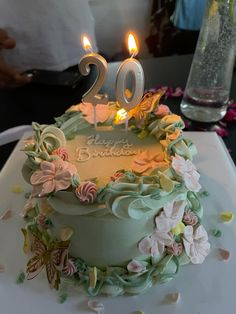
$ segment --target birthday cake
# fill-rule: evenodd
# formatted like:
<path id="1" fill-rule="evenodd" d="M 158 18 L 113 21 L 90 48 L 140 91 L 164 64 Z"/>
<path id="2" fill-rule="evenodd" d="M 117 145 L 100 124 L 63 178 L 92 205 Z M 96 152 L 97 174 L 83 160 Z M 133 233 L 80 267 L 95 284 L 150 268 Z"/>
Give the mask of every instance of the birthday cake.
<path id="1" fill-rule="evenodd" d="M 27 223 L 23 230 L 24 238 L 24 251 L 29 257 L 26 269 L 28 279 L 34 278 L 43 270 L 51 288 L 60 289 L 61 282 L 70 280 L 76 285 L 82 285 L 89 295 L 101 294 L 115 296 L 125 294 L 139 294 L 144 292 L 154 284 L 167 282 L 177 275 L 181 266 L 188 263 L 198 264 L 203 262 L 210 249 L 207 233 L 202 225 L 203 211 L 198 195 L 201 188 L 199 182 L 199 174 L 191 160 L 196 152 L 195 145 L 183 135 L 184 124 L 180 116 L 171 113 L 167 106 L 158 104 L 163 92 L 147 93 L 138 106 L 129 111 L 128 118 L 122 118 L 119 105 L 115 102 L 111 102 L 107 105 L 96 105 L 97 128 L 94 127 L 93 105 L 81 103 L 70 108 L 51 125 L 41 125 L 33 123 L 34 136 L 25 140 L 24 150 L 27 156 L 22 172 L 24 177 L 32 186 L 32 191 L 24 208 L 24 216 Z"/>

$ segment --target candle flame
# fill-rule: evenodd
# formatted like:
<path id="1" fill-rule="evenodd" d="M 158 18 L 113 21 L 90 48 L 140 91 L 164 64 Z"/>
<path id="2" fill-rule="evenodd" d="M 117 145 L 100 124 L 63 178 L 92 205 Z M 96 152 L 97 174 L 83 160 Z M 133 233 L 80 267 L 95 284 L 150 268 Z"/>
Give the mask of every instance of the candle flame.
<path id="1" fill-rule="evenodd" d="M 92 51 L 92 47 L 90 42 L 87 36 L 83 36 L 82 43 L 83 41 L 83 46 L 86 51 Z"/>
<path id="2" fill-rule="evenodd" d="M 120 124 L 125 123 L 127 116 L 127 111 L 123 108 L 119 110 L 118 110 L 116 114 L 115 121 L 114 120 L 115 124 Z"/>
<path id="3" fill-rule="evenodd" d="M 138 50 L 135 39 L 133 35 L 133 34 L 130 33 L 128 36 L 128 45 L 129 51 L 132 57 L 136 56 L 138 52 Z"/>

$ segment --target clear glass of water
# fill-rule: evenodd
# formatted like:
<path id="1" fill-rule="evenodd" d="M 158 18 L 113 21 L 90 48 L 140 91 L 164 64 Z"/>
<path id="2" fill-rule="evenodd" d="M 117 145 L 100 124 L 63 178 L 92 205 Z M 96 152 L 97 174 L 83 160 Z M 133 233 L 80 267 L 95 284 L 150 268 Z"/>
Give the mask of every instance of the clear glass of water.
<path id="1" fill-rule="evenodd" d="M 226 0 L 222 1 L 216 0 L 208 0 L 208 2 L 205 13 L 190 71 L 184 95 L 181 104 L 181 110 L 184 115 L 192 120 L 204 122 L 214 122 L 223 118 L 226 113 L 229 100 L 230 91 L 235 58 L 236 36 L 236 16 L 234 16 L 236 0 Z"/>

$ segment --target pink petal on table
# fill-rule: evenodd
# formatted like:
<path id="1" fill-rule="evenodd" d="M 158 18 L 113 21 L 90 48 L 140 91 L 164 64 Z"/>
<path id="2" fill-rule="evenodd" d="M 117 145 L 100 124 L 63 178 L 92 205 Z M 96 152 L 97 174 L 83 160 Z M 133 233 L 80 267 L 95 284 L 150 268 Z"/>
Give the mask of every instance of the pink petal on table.
<path id="1" fill-rule="evenodd" d="M 180 293 L 178 292 L 174 293 L 171 293 L 167 295 L 166 296 L 166 302 L 170 304 L 177 304 L 179 302 L 180 298 Z"/>
<path id="2" fill-rule="evenodd" d="M 228 261 L 230 258 L 230 251 L 220 248 L 219 249 L 219 253 L 222 259 L 226 261 Z"/>
<path id="3" fill-rule="evenodd" d="M 5 271 L 5 267 L 1 264 L 0 265 L 0 273 L 4 272 Z"/>
<path id="4" fill-rule="evenodd" d="M 105 313 L 104 312 L 104 307 L 103 303 L 100 302 L 95 300 L 89 300 L 88 303 L 88 307 L 95 312 L 99 314 Z"/>
<path id="5" fill-rule="evenodd" d="M 12 210 L 8 209 L 6 210 L 2 213 L 0 215 L 0 220 L 7 220 L 11 218 L 12 216 Z"/>

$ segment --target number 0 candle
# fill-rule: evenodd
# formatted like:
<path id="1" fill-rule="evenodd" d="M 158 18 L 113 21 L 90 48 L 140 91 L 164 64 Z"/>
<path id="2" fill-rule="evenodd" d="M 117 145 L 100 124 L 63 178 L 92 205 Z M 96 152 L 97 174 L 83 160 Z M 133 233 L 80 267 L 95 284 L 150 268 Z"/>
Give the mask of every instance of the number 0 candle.
<path id="1" fill-rule="evenodd" d="M 128 46 L 131 57 L 122 62 L 118 70 L 116 80 L 116 95 L 117 101 L 121 107 L 128 111 L 135 107 L 141 100 L 143 96 L 144 88 L 144 74 L 143 69 L 139 61 L 134 58 L 138 52 L 137 46 L 133 35 L 129 33 L 128 38 Z M 130 72 L 133 76 L 134 80 L 133 81 L 132 92 L 131 97 L 128 98 L 126 94 L 127 78 Z"/>

